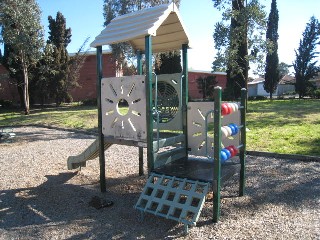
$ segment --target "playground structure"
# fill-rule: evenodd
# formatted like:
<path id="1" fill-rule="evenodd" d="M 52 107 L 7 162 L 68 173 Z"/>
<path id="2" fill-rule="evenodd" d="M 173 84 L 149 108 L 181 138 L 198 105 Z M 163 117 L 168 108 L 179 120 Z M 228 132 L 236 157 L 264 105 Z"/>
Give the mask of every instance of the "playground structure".
<path id="1" fill-rule="evenodd" d="M 87 160 L 93 159 L 99 156 L 100 170 L 100 181 L 101 191 L 106 191 L 105 160 L 104 151 L 113 144 L 119 144 L 139 147 L 139 174 L 143 175 L 143 148 L 147 148 L 147 162 L 149 178 L 135 206 L 138 210 L 184 223 L 186 228 L 196 224 L 204 203 L 206 195 L 211 188 L 214 194 L 213 205 L 213 221 L 217 222 L 220 215 L 220 190 L 222 183 L 237 173 L 239 174 L 239 196 L 244 195 L 245 181 L 245 128 L 246 90 L 242 89 L 241 103 L 221 103 L 221 88 L 216 86 L 214 94 L 215 102 L 188 102 L 188 69 L 187 52 L 189 41 L 175 4 L 171 3 L 147 9 L 117 17 L 99 34 L 91 45 L 97 49 L 97 62 L 98 124 L 99 132 L 98 139 L 94 142 L 80 155 L 68 157 L 68 169 L 73 169 L 85 165 Z M 137 52 L 139 75 L 110 78 L 102 78 L 102 46 L 125 41 L 130 43 Z M 183 73 L 155 75 L 152 70 L 152 53 L 163 52 L 182 48 Z M 146 72 L 142 76 L 142 56 L 143 52 L 145 56 Z M 125 112 L 119 111 L 123 104 L 128 108 Z"/>

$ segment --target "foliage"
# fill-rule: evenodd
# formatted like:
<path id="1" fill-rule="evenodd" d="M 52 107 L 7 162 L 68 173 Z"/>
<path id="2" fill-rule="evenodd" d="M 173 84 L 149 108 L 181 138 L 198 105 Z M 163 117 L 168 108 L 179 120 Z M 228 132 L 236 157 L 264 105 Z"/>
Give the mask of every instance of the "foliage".
<path id="1" fill-rule="evenodd" d="M 266 50 L 266 46 L 265 42 L 262 38 L 266 23 L 265 16 L 264 7 L 260 4 L 258 0 L 252 0 L 248 2 L 243 0 L 213 0 L 214 6 L 221 10 L 225 10 L 222 14 L 222 21 L 216 24 L 213 36 L 215 43 L 215 47 L 218 52 L 213 64 L 213 71 L 227 70 L 227 87 L 225 93 L 230 98 L 239 98 L 241 88 L 247 87 L 248 72 L 249 66 L 249 62 L 262 64 L 263 54 Z M 250 54 L 247 53 L 249 49 Z"/>
<path id="2" fill-rule="evenodd" d="M 82 101 L 82 105 L 85 106 L 97 106 L 97 99 L 96 98 L 92 98 L 90 99 L 86 99 Z"/>
<path id="3" fill-rule="evenodd" d="M 272 45 L 272 51 L 267 53 L 266 60 L 265 75 L 264 88 L 266 92 L 270 94 L 270 99 L 272 99 L 272 96 L 276 89 L 279 81 L 280 80 L 279 71 L 278 45 L 278 39 L 279 37 L 278 32 L 279 12 L 278 14 L 277 4 L 276 0 L 272 0 L 271 6 L 271 10 L 269 16 L 267 26 L 266 38 Z"/>
<path id="4" fill-rule="evenodd" d="M 208 99 L 212 100 L 214 96 L 214 88 L 218 83 L 217 79 L 216 81 L 216 76 L 214 76 L 210 75 L 210 76 L 203 77 L 201 76 L 197 79 L 196 80 L 199 93 L 202 93 L 202 98 L 204 99 Z"/>
<path id="5" fill-rule="evenodd" d="M 47 42 L 48 44 L 52 44 L 58 48 L 58 49 L 63 46 L 65 49 L 71 41 L 71 30 L 70 28 L 66 29 L 66 20 L 61 12 L 57 12 L 55 20 L 52 16 L 48 16 L 49 26 L 49 36 Z"/>
<path id="6" fill-rule="evenodd" d="M 320 69 L 317 65 L 317 60 L 313 60 L 318 57 L 318 52 L 316 52 L 316 46 L 320 44 L 319 40 L 320 34 L 320 25 L 318 20 L 313 16 L 312 16 L 306 26 L 305 30 L 303 34 L 303 38 L 300 40 L 299 47 L 296 51 L 295 49 L 296 60 L 292 63 L 295 71 L 296 85 L 296 92 L 299 93 L 299 98 L 303 98 L 306 94 L 307 89 L 309 80 L 317 74 Z"/>
<path id="7" fill-rule="evenodd" d="M 161 74 L 180 73 L 182 70 L 181 63 L 181 59 L 180 52 L 178 51 L 170 51 L 172 52 L 164 53 L 160 53 L 158 62 L 156 62 L 155 67 L 155 73 L 157 74 Z"/>
<path id="8" fill-rule="evenodd" d="M 1 36 L 1 42 L 10 46 L 12 51 L 9 51 L 7 57 L 7 62 L 10 68 L 11 64 L 17 64 L 21 67 L 17 68 L 23 72 L 23 97 L 25 110 L 25 114 L 29 114 L 29 73 L 30 67 L 35 65 L 40 57 L 40 50 L 43 45 L 43 30 L 40 21 L 40 15 L 41 13 L 37 2 L 33 0 L 4 0 L 0 3 L 1 9 L 0 21 L 2 25 Z"/>
<path id="9" fill-rule="evenodd" d="M 69 101 L 68 88 L 68 79 L 67 77 L 70 71 L 69 67 L 69 63 L 70 59 L 67 49 L 68 44 L 71 42 L 71 29 L 66 27 L 66 20 L 61 12 L 57 12 L 55 20 L 50 16 L 48 17 L 49 25 L 49 36 L 46 44 L 51 44 L 53 51 L 50 52 L 54 63 L 49 65 L 52 67 L 48 70 L 48 86 L 50 97 L 54 98 L 56 104 L 59 105 L 64 101 Z"/>
<path id="10" fill-rule="evenodd" d="M 313 96 L 315 98 L 320 99 L 320 89 L 318 89 L 314 91 Z"/>
<path id="11" fill-rule="evenodd" d="M 282 79 L 285 75 L 289 74 L 289 67 L 291 66 L 283 62 L 280 62 L 278 67 L 279 71 L 279 78 Z"/>
<path id="12" fill-rule="evenodd" d="M 113 18 L 129 13 L 137 11 L 141 9 L 147 8 L 163 4 L 171 3 L 171 0 L 104 0 L 103 13 L 105 19 L 104 26 L 106 26 L 110 23 Z M 122 42 L 124 43 L 111 44 L 112 54 L 116 60 L 117 66 L 116 66 L 118 70 L 122 70 L 127 73 L 137 72 L 133 71 L 135 58 L 135 54 L 132 48 L 128 42 Z M 156 54 L 156 62 L 164 62 L 159 60 L 161 58 L 160 54 Z M 179 7 L 180 3 L 180 0 L 174 0 L 175 4 Z M 168 58 L 168 61 L 172 61 L 172 59 Z"/>
<path id="13" fill-rule="evenodd" d="M 47 102 L 48 102 L 48 98 L 51 94 L 50 85 L 50 80 L 56 73 L 55 67 L 54 50 L 54 46 L 51 44 L 46 44 L 39 62 L 33 72 L 34 77 L 34 81 L 31 83 L 30 88 L 30 94 L 33 99 L 33 101 L 37 101 L 38 100 L 41 104 L 42 105 Z"/>
<path id="14" fill-rule="evenodd" d="M 13 107 L 13 105 L 12 101 L 8 100 L 6 100 L 0 99 L 0 108 L 2 108 L 9 109 Z"/>
<path id="15" fill-rule="evenodd" d="M 265 96 L 258 95 L 256 96 L 252 96 L 248 97 L 248 100 L 265 100 L 268 98 Z"/>

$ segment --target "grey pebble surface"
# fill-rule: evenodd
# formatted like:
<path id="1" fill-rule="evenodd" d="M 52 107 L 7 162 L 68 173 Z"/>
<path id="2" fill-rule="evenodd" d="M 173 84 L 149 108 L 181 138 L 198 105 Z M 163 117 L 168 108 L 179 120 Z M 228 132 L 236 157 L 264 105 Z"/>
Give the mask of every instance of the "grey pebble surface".
<path id="1" fill-rule="evenodd" d="M 222 189 L 221 216 L 219 223 L 212 223 L 212 202 L 206 202 L 196 226 L 189 229 L 188 235 L 184 235 L 184 226 L 174 221 L 146 214 L 143 222 L 139 220 L 140 213 L 133 208 L 146 181 L 146 176 L 138 176 L 138 149 L 134 147 L 113 145 L 106 152 L 107 193 L 101 193 L 99 185 L 99 163 L 97 159 L 88 161 L 87 166 L 79 170 L 67 170 L 67 156 L 79 154 L 95 140 L 94 136 L 77 132 L 37 127 L 19 127 L 12 130 L 17 134 L 12 142 L 0 143 L 0 239 L 158 239 L 287 239 L 320 239 L 320 162 L 314 161 L 307 162 L 296 160 L 247 156 L 246 195 L 237 198 L 238 176 L 234 176 Z M 90 206 L 89 202 L 95 195 L 105 200 L 115 202 L 112 206 L 99 209 Z"/>

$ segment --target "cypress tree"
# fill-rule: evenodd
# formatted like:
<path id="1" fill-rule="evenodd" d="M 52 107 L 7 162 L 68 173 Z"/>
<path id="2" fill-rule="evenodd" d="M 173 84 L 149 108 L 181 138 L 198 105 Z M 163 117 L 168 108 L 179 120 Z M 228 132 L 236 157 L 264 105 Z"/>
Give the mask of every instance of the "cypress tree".
<path id="1" fill-rule="evenodd" d="M 49 36 L 46 44 L 53 44 L 53 54 L 55 61 L 54 67 L 54 71 L 52 71 L 51 77 L 49 81 L 50 96 L 55 99 L 56 105 L 60 105 L 63 101 L 70 101 L 69 97 L 68 92 L 66 87 L 67 85 L 69 70 L 69 55 L 67 49 L 68 44 L 71 42 L 71 29 L 66 27 L 66 20 L 61 12 L 58 12 L 55 19 L 50 16 L 48 17 L 49 25 Z"/>
<path id="2" fill-rule="evenodd" d="M 320 34 L 320 25 L 318 20 L 313 16 L 312 16 L 304 31 L 302 40 L 300 40 L 299 46 L 298 50 L 295 50 L 296 60 L 292 63 L 295 71 L 296 85 L 296 91 L 299 95 L 299 98 L 302 98 L 306 95 L 307 87 L 312 84 L 308 81 L 320 71 L 320 67 L 316 65 L 318 61 L 312 61 L 320 54 L 316 50 L 316 46 L 320 44 L 319 40 Z"/>
<path id="3" fill-rule="evenodd" d="M 255 63 L 261 63 L 261 56 L 264 50 L 264 44 L 260 32 L 265 30 L 265 13 L 261 4 L 255 0 L 212 0 L 214 4 L 214 7 L 224 11 L 222 15 L 222 21 L 216 24 L 213 36 L 215 43 L 215 47 L 218 52 L 213 63 L 212 71 L 217 71 L 226 70 L 227 74 L 227 85 L 224 91 L 224 98 L 233 99 L 240 97 L 241 93 L 241 88 L 247 88 L 249 64 L 249 61 Z M 248 53 L 250 49 L 251 54 Z"/>
<path id="4" fill-rule="evenodd" d="M 269 16 L 267 25 L 266 40 L 272 44 L 272 51 L 267 53 L 266 59 L 265 76 L 264 88 L 270 95 L 270 99 L 272 99 L 272 96 L 277 87 L 278 83 L 280 79 L 279 73 L 279 69 L 278 46 L 278 37 L 279 39 L 278 30 L 278 25 L 279 17 L 276 0 L 272 0 L 271 6 L 271 10 Z"/>

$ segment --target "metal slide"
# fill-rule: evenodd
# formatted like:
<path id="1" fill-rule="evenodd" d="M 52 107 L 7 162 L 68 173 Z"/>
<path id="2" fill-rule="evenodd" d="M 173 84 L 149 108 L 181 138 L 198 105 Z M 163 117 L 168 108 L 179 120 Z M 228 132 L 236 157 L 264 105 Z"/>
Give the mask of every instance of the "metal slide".
<path id="1" fill-rule="evenodd" d="M 67 162 L 68 170 L 77 169 L 75 168 L 81 167 L 85 167 L 86 165 L 86 161 L 88 160 L 92 160 L 98 157 L 99 155 L 99 143 L 97 138 L 89 147 L 80 154 L 76 156 L 69 156 Z M 107 150 L 112 144 L 113 143 L 104 143 L 104 150 Z"/>

